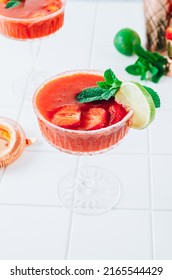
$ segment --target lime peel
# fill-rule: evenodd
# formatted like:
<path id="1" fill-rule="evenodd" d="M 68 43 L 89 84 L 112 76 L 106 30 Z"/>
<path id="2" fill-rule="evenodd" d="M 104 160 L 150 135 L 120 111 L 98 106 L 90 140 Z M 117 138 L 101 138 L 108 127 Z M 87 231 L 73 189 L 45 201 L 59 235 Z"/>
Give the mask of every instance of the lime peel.
<path id="1" fill-rule="evenodd" d="M 126 28 L 122 29 L 115 35 L 114 40 L 114 45 L 119 52 L 125 55 L 130 56 L 134 53 L 134 46 L 136 45 L 140 45 L 141 42 L 138 33 L 133 30 L 129 28 Z"/>
<path id="2" fill-rule="evenodd" d="M 123 82 L 118 92 L 116 93 L 115 100 L 119 103 L 127 107 L 132 109 L 134 111 L 133 116 L 133 121 L 131 125 L 132 128 L 138 129 L 142 129 L 147 127 L 153 120 L 155 116 L 156 111 L 154 103 L 150 94 L 149 93 L 143 86 L 136 82 Z"/>

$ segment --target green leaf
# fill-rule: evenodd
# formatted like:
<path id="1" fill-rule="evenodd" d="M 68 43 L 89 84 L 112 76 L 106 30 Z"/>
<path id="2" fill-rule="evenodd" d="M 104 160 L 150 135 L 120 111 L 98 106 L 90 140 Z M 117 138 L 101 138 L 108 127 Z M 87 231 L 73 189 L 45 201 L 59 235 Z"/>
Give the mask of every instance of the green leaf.
<path id="1" fill-rule="evenodd" d="M 152 98 L 155 106 L 157 108 L 159 108 L 161 104 L 160 99 L 157 93 L 158 92 L 155 92 L 152 88 L 144 86 L 144 88 L 148 91 Z"/>
<path id="2" fill-rule="evenodd" d="M 125 68 L 125 70 L 130 74 L 135 75 L 138 76 L 136 75 L 141 75 L 142 71 L 142 68 L 138 65 L 135 64 L 131 65 Z"/>
<path id="3" fill-rule="evenodd" d="M 21 0 L 12 0 L 8 1 L 8 2 L 5 7 L 6 9 L 16 7 L 21 4 Z"/>
<path id="4" fill-rule="evenodd" d="M 146 80 L 147 79 L 147 75 L 148 69 L 146 68 L 142 68 L 141 79 L 142 80 Z"/>
<path id="5" fill-rule="evenodd" d="M 102 95 L 102 98 L 106 100 L 108 100 L 113 96 L 114 96 L 116 92 L 117 92 L 119 88 L 112 88 L 114 87 L 110 88 L 110 89 L 105 91 Z"/>
<path id="6" fill-rule="evenodd" d="M 108 85 L 105 81 L 99 81 L 101 82 L 97 82 L 98 87 L 102 88 L 103 89 L 108 89 L 112 86 Z"/>
<path id="7" fill-rule="evenodd" d="M 121 86 L 122 82 L 123 81 L 121 81 L 116 78 L 116 80 L 112 85 L 113 88 L 119 88 Z"/>
<path id="8" fill-rule="evenodd" d="M 102 95 L 104 94 L 106 90 L 104 89 L 102 89 L 98 87 L 94 87 L 90 88 L 87 88 L 82 91 L 76 96 L 76 100 L 81 103 L 86 103 L 99 100 L 103 100 L 103 99 Z"/>
<path id="9" fill-rule="evenodd" d="M 165 74 L 164 69 L 159 67 L 158 69 L 158 73 L 152 77 L 152 82 L 157 83 L 158 83 L 161 77 Z"/>
<path id="10" fill-rule="evenodd" d="M 135 45 L 134 47 L 134 51 L 138 58 L 134 65 L 133 65 L 126 67 L 126 71 L 131 74 L 134 75 L 139 75 L 142 81 L 143 80 L 150 80 L 155 83 L 159 82 L 160 78 L 167 73 L 168 69 L 168 63 L 167 59 L 158 53 L 155 52 L 153 53 L 144 49 L 141 45 Z M 136 68 L 136 65 L 140 67 Z"/>
<path id="11" fill-rule="evenodd" d="M 114 73 L 111 69 L 107 69 L 104 73 L 104 76 L 106 83 L 107 84 L 111 86 L 117 79 L 115 74 Z"/>
<path id="12" fill-rule="evenodd" d="M 167 59 L 158 53 L 156 52 L 153 53 L 153 54 L 155 58 L 157 61 L 162 63 L 163 64 L 167 64 Z"/>
<path id="13" fill-rule="evenodd" d="M 158 72 L 158 68 L 154 66 L 152 66 L 151 62 L 149 65 L 149 69 L 152 74 L 152 76 L 155 76 Z"/>
<path id="14" fill-rule="evenodd" d="M 115 75 L 111 69 L 109 69 L 105 71 L 104 74 L 105 81 L 103 81 L 97 82 L 98 87 L 93 87 L 87 88 L 82 91 L 76 96 L 76 100 L 81 103 L 86 103 L 101 100 L 107 100 L 111 98 L 117 92 L 120 87 L 122 83 L 122 81 L 118 80 Z"/>

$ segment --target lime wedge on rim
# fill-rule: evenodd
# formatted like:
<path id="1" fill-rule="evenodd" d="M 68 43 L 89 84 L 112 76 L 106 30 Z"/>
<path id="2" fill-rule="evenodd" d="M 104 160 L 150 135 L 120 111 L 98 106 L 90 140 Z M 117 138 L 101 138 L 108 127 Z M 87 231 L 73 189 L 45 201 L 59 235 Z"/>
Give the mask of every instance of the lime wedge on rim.
<path id="1" fill-rule="evenodd" d="M 131 127 L 134 128 L 138 129 L 142 129 L 148 126 L 153 120 L 155 116 L 155 112 L 156 112 L 155 106 L 151 96 L 149 93 L 143 86 L 136 82 L 123 82 L 119 90 L 116 94 L 115 96 L 115 100 L 119 103 L 133 110 L 134 111 L 132 124 Z"/>

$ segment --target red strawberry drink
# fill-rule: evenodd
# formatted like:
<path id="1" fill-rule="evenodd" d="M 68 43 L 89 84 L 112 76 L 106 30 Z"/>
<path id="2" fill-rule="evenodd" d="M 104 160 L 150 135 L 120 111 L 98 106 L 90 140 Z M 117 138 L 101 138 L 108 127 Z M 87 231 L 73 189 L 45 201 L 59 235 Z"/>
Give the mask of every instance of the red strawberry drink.
<path id="1" fill-rule="evenodd" d="M 115 146 L 128 133 L 132 118 L 132 111 L 128 111 L 121 105 L 114 101 L 114 97 L 110 98 L 108 101 L 104 100 L 85 103 L 78 102 L 76 97 L 83 89 L 96 86 L 97 82 L 103 81 L 103 73 L 92 71 L 79 71 L 67 72 L 51 79 L 44 83 L 37 91 L 34 96 L 34 109 L 36 113 L 41 131 L 47 141 L 58 149 L 66 152 L 80 154 L 91 154 L 96 152 L 105 151 Z"/>
<path id="2" fill-rule="evenodd" d="M 47 36 L 55 32 L 62 27 L 64 20 L 64 8 L 65 0 L 0 0 L 0 33 L 11 38 L 18 39 L 32 39 Z"/>

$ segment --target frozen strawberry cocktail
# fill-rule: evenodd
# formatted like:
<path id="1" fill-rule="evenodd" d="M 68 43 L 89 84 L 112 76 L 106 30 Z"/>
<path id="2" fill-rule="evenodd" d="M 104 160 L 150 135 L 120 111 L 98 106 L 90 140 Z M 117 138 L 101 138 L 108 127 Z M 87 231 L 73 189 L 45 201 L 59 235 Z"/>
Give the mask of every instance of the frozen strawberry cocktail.
<path id="1" fill-rule="evenodd" d="M 47 36 L 55 32 L 62 27 L 64 19 L 64 0 L 0 0 L 0 33 L 11 38 L 18 39 L 29 39 L 38 38 L 42 37 Z"/>
<path id="2" fill-rule="evenodd" d="M 104 73 L 96 71 L 86 70 L 80 70 L 63 73 L 52 78 L 45 82 L 35 93 L 33 99 L 33 105 L 41 131 L 46 140 L 56 148 L 62 151 L 78 155 L 90 155 L 107 151 L 119 143 L 125 136 L 128 132 L 130 127 L 137 129 L 142 129 L 147 127 L 153 120 L 155 116 L 156 108 L 160 107 L 160 100 L 156 92 L 152 89 L 135 82 L 120 81 L 111 69 L 107 69 Z M 78 213 L 87 214 L 100 214 L 110 209 L 118 202 L 120 195 L 120 183 L 114 173 L 97 167 L 81 165 L 78 171 L 71 172 L 64 176 L 60 182 L 58 191 L 59 197 L 62 202 L 67 208 L 76 210 Z"/>
<path id="3" fill-rule="evenodd" d="M 104 79 L 102 72 L 88 71 L 82 71 L 68 72 L 57 76 L 44 83 L 36 92 L 34 98 L 34 107 L 42 134 L 50 144 L 54 145 L 57 149 L 68 152 L 80 154 L 87 153 L 93 153 L 107 150 L 115 145 L 125 136 L 129 129 L 132 119 L 133 112 L 127 109 L 122 105 L 116 102 L 113 96 L 105 100 L 106 99 L 90 101 L 87 97 L 86 102 L 81 102 L 79 92 L 82 95 L 83 90 L 96 87 L 97 82 L 103 83 Z"/>

